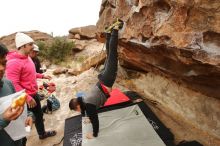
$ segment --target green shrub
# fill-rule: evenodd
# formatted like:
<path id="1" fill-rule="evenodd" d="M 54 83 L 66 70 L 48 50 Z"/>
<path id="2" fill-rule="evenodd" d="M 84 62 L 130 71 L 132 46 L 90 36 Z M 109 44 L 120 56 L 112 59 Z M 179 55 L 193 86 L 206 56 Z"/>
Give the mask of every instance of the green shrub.
<path id="1" fill-rule="evenodd" d="M 47 51 L 48 53 L 48 48 L 45 42 L 41 41 L 38 41 L 37 44 L 40 50 L 39 53 L 39 57 L 44 60 L 45 59 L 49 58 L 48 57 L 48 55 Z"/>
<path id="2" fill-rule="evenodd" d="M 50 42 L 46 43 L 41 41 L 37 42 L 37 46 L 38 45 L 40 50 L 39 55 L 40 58 L 44 60 L 49 60 L 51 63 L 56 64 L 61 64 L 59 63 L 66 61 L 70 56 L 71 58 L 72 53 L 72 49 L 74 46 L 74 42 L 70 42 L 66 39 L 63 37 L 56 37 Z"/>

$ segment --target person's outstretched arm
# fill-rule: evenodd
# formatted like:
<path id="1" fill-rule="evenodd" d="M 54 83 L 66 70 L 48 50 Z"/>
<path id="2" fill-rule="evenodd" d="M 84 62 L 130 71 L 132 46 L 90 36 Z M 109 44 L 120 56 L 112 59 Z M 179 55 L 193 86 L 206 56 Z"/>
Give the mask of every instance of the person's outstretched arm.
<path id="1" fill-rule="evenodd" d="M 99 121 L 97 111 L 96 106 L 92 104 L 88 104 L 88 103 L 84 106 L 86 106 L 86 112 L 92 124 L 93 130 L 93 136 L 96 137 L 98 136 L 99 128 Z"/>

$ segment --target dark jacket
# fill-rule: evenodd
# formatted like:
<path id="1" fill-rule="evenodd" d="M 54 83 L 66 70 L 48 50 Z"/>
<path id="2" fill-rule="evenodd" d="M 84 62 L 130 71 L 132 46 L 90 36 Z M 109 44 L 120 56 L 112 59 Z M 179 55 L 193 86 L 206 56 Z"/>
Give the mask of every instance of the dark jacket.
<path id="1" fill-rule="evenodd" d="M 41 69 L 41 64 L 39 59 L 37 58 L 39 57 L 34 57 L 36 58 L 32 58 L 33 63 L 34 62 L 37 74 L 38 73 L 43 73 L 43 71 Z"/>

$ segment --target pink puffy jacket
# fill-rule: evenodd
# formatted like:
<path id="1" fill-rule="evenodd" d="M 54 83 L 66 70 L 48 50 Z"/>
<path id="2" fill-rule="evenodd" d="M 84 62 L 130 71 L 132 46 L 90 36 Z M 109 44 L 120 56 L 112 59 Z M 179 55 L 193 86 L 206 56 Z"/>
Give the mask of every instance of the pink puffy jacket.
<path id="1" fill-rule="evenodd" d="M 29 95 L 33 95 L 36 94 L 38 90 L 37 81 L 36 79 L 39 78 L 43 78 L 43 75 L 38 73 L 36 73 L 35 66 L 31 58 L 27 56 L 19 54 L 19 53 L 15 51 L 13 52 L 9 52 L 7 56 L 6 74 L 6 78 L 12 81 L 13 84 L 16 90 L 16 91 L 20 91 L 24 89 L 29 96 L 28 96 L 27 100 L 29 101 L 33 98 Z"/>

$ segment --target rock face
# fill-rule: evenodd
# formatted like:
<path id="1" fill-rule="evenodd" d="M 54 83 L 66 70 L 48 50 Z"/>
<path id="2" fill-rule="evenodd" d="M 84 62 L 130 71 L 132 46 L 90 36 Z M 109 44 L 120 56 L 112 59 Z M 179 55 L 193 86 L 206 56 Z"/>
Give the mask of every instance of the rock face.
<path id="1" fill-rule="evenodd" d="M 212 138 L 216 138 L 220 141 L 220 132 L 215 130 L 220 128 L 220 115 L 218 106 L 220 102 L 220 8 L 220 1 L 216 0 L 140 0 L 103 0 L 100 12 L 100 18 L 96 25 L 99 33 L 103 32 L 104 28 L 113 22 L 117 18 L 122 19 L 125 23 L 120 35 L 120 63 L 124 66 L 128 68 L 139 70 L 146 72 L 153 72 L 154 74 L 161 75 L 166 78 L 173 81 L 178 85 L 184 88 L 192 89 L 185 95 L 182 89 L 175 91 L 183 94 L 183 96 L 180 94 L 169 95 L 164 92 L 159 94 L 160 90 L 157 90 L 156 83 L 160 86 L 160 81 L 156 81 L 152 80 L 151 82 L 155 82 L 155 92 L 159 92 L 154 95 L 156 100 L 163 106 L 176 113 L 170 116 L 178 115 L 189 122 L 194 124 L 195 127 L 204 131 Z M 148 81 L 138 85 L 140 87 L 149 85 Z M 207 115 L 209 114 L 213 115 L 211 119 Z M 198 93 L 198 97 L 193 98 Z M 145 92 L 146 97 L 149 95 Z"/>
<path id="2" fill-rule="evenodd" d="M 71 50 L 73 51 L 73 55 L 72 62 L 69 64 L 68 65 L 71 69 L 68 70 L 68 74 L 73 75 L 77 75 L 91 68 L 92 67 L 96 67 L 102 63 L 103 63 L 105 58 L 106 58 L 105 48 L 103 43 L 97 42 L 97 40 L 95 39 L 86 40 L 70 39 L 70 40 L 74 41 L 75 47 Z"/>
<path id="3" fill-rule="evenodd" d="M 181 81 L 191 88 L 210 96 L 220 98 L 220 18 L 220 11 L 219 13 L 220 2 L 216 0 L 215 1 L 207 0 L 192 0 L 194 1 L 182 0 L 175 1 L 169 0 L 156 0 L 158 1 L 144 0 L 135 1 L 129 0 L 118 0 L 114 1 L 103 1 L 102 7 L 104 7 L 100 13 L 100 19 L 97 24 L 100 33 L 103 30 L 105 26 L 110 24 L 116 17 L 120 18 L 126 22 L 125 27 L 121 36 L 124 40 L 120 42 L 123 47 L 121 54 L 126 66 L 135 66 L 142 70 L 159 72 L 167 76 L 174 77 L 176 80 Z"/>
<path id="4" fill-rule="evenodd" d="M 58 68 L 53 71 L 53 75 L 57 75 L 64 74 L 69 71 L 67 70 L 69 69 L 63 68 Z"/>
<path id="5" fill-rule="evenodd" d="M 144 96 L 153 104 L 152 108 L 166 126 L 169 127 L 175 136 L 176 143 L 183 140 L 195 140 L 199 141 L 205 145 L 203 146 L 216 146 L 220 145 L 219 133 L 220 133 L 219 123 L 220 119 L 219 112 L 220 103 L 218 99 L 209 97 L 182 86 L 173 81 L 159 75 L 157 75 L 151 72 L 147 73 L 138 73 L 129 71 L 130 73 L 124 71 L 124 79 L 120 79 L 120 85 L 127 87 L 131 90 L 135 91 Z"/>
<path id="6" fill-rule="evenodd" d="M 69 36 L 67 36 L 71 39 L 92 39 L 96 37 L 96 26 L 92 25 L 90 25 L 88 26 L 76 28 L 71 28 L 73 29 L 69 30 Z"/>
<path id="7" fill-rule="evenodd" d="M 32 38 L 33 38 L 34 41 L 47 41 L 52 39 L 53 37 L 46 33 L 45 33 L 38 31 L 34 31 L 36 30 L 33 31 L 23 32 L 28 35 Z M 0 43 L 2 43 L 6 45 L 9 50 L 17 49 L 15 47 L 15 34 L 17 33 L 13 33 L 13 34 L 6 36 L 1 37 L 0 39 Z"/>
<path id="8" fill-rule="evenodd" d="M 97 27 L 93 25 L 89 25 L 89 26 L 80 27 L 69 30 L 69 34 L 68 36 L 69 40 L 73 41 L 75 45 L 72 49 L 73 58 L 71 64 L 69 64 L 70 70 L 69 68 L 68 73 L 69 75 L 73 75 L 75 76 L 80 74 L 85 71 L 90 69 L 91 67 L 95 67 L 97 70 L 97 68 L 102 62 L 103 64 L 106 57 L 105 46 L 104 41 L 105 43 L 105 39 L 102 37 L 99 39 L 96 33 L 97 31 Z"/>

